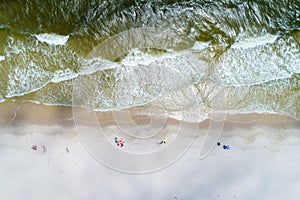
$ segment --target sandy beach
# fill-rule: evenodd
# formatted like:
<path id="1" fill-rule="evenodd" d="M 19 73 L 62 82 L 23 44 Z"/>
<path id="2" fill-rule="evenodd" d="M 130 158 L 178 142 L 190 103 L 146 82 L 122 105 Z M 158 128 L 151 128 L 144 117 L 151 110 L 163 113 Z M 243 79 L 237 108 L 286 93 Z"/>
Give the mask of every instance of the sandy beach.
<path id="1" fill-rule="evenodd" d="M 300 20 L 300 1 L 256 1 L 148 0 L 120 1 L 79 0 L 59 1 L 20 0 L 16 1 L 1 1 L 0 6 L 0 200 L 232 200 L 298 200 L 300 196 Z"/>
<path id="2" fill-rule="evenodd" d="M 0 151 L 1 165 L 0 169 L 1 187 L 0 197 L 8 199 L 137 199 L 268 199 L 298 199 L 300 183 L 300 173 L 299 169 L 300 161 L 300 138 L 299 134 L 300 122 L 283 116 L 258 114 L 240 115 L 227 115 L 219 137 L 218 128 L 210 127 L 210 119 L 198 124 L 181 123 L 172 119 L 159 119 L 155 123 L 144 116 L 136 116 L 127 121 L 117 122 L 115 117 L 117 113 L 92 113 L 90 117 L 97 119 L 98 125 L 93 124 L 88 115 L 83 116 L 85 124 L 75 124 L 71 108 L 61 107 L 51 107 L 29 103 L 25 104 L 19 104 L 15 102 L 8 102 L 1 105 Z M 123 147 L 118 147 L 114 141 L 115 137 L 122 138 L 125 142 Z M 207 142 L 213 144 L 211 149 L 203 149 Z M 167 140 L 165 144 L 156 144 L 163 138 Z M 137 127 L 130 129 L 134 120 Z M 228 145 L 230 150 L 223 149 L 223 145 Z M 31 149 L 36 144 L 37 150 Z M 213 142 L 221 142 L 219 146 Z M 133 132 L 142 129 L 146 131 Z"/>

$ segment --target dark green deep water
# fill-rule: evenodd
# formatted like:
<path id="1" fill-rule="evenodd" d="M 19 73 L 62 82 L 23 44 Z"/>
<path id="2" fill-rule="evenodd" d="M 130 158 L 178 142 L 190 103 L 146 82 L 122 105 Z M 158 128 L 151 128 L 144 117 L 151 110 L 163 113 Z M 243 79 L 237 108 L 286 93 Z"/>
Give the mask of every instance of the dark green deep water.
<path id="1" fill-rule="evenodd" d="M 121 1 L 117 0 L 103 1 L 71 0 L 67 1 L 49 0 L 0 0 L 0 101 L 31 101 L 50 105 L 81 106 L 99 110 L 116 110 L 138 106 L 147 107 L 151 106 L 172 112 L 191 112 L 197 109 L 204 113 L 214 110 L 224 110 L 230 112 L 244 113 L 255 112 L 283 114 L 300 119 L 300 0 L 213 1 L 203 0 L 181 1 L 167 0 Z"/>

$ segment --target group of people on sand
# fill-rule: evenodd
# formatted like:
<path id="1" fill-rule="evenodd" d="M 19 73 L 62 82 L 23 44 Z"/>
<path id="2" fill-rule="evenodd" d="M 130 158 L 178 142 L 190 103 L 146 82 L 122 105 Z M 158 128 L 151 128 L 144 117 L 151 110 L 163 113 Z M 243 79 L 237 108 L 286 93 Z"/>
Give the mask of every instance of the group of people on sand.
<path id="1" fill-rule="evenodd" d="M 228 145 L 223 145 L 223 149 L 226 150 L 230 150 L 230 146 Z M 221 143 L 219 142 L 217 142 L 217 146 L 221 146 Z"/>
<path id="2" fill-rule="evenodd" d="M 115 143 L 118 145 L 116 146 L 123 147 L 125 142 L 124 141 L 123 139 L 118 140 L 117 136 L 116 138 L 115 136 Z"/>
<path id="3" fill-rule="evenodd" d="M 42 154 L 43 154 L 47 151 L 47 147 L 44 145 L 42 145 Z M 38 149 L 38 145 L 32 145 L 31 148 L 32 150 L 37 151 Z M 66 152 L 69 153 L 70 153 L 70 151 L 68 147 L 66 147 Z"/>
<path id="4" fill-rule="evenodd" d="M 161 141 L 157 142 L 158 147 L 159 146 L 163 144 L 164 144 L 168 143 L 166 141 L 166 139 L 162 139 Z"/>

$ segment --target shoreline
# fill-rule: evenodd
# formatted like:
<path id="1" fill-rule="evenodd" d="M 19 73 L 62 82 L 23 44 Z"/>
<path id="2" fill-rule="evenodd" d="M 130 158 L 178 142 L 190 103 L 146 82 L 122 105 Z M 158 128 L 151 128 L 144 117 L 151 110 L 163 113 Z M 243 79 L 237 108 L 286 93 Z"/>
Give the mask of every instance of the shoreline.
<path id="1" fill-rule="evenodd" d="M 299 130 L 300 132 L 300 121 L 286 116 L 271 114 L 259 114 L 255 113 L 249 114 L 225 114 L 225 120 L 216 120 L 206 119 L 198 123 L 190 123 L 170 118 L 150 118 L 143 112 L 139 113 L 134 110 L 126 110 L 114 112 L 91 112 L 84 109 L 79 109 L 74 114 L 71 107 L 57 106 L 48 106 L 32 103 L 24 103 L 8 102 L 5 104 L 0 104 L 0 134 L 19 135 L 26 135 L 34 133 L 43 134 L 47 137 L 58 135 L 64 136 L 68 135 L 74 138 L 80 138 L 89 135 L 87 139 L 98 137 L 96 133 L 102 132 L 101 141 L 106 138 L 110 143 L 115 136 L 122 137 L 130 143 L 135 143 L 145 137 L 147 142 L 154 143 L 164 137 L 170 141 L 177 137 L 184 141 L 187 140 L 196 140 L 206 135 L 212 139 L 207 146 L 213 146 L 218 138 L 227 137 L 246 140 L 250 143 L 260 137 L 264 137 L 268 140 L 284 140 L 290 137 L 294 137 L 300 139 Z M 77 115 L 76 120 L 74 120 L 74 115 Z"/>
<path id="2" fill-rule="evenodd" d="M 74 117 L 72 107 L 62 106 L 49 106 L 41 104 L 8 101 L 6 102 L 0 103 L 0 124 L 3 126 L 8 125 L 19 126 L 32 124 L 37 125 L 49 125 L 70 126 L 74 126 Z M 238 127 L 247 127 L 250 125 L 261 125 L 275 128 L 284 127 L 295 127 L 300 129 L 300 121 L 291 117 L 277 114 L 257 113 L 238 114 L 234 113 L 227 113 L 224 116 L 224 126 L 232 126 L 233 124 Z M 97 118 L 101 119 L 103 126 L 112 124 L 115 120 L 114 116 L 119 113 L 127 113 L 131 116 L 133 121 L 138 124 L 139 123 L 143 124 L 149 122 L 149 118 L 143 114 L 137 113 L 135 109 L 126 109 L 128 110 L 99 112 L 99 111 L 91 112 L 96 114 Z M 199 122 L 184 122 L 170 117 L 164 118 L 158 117 L 172 124 L 176 123 L 195 124 L 199 124 L 199 127 L 203 127 L 209 125 L 210 119 L 207 118 Z M 84 113 L 85 109 L 78 108 Z"/>

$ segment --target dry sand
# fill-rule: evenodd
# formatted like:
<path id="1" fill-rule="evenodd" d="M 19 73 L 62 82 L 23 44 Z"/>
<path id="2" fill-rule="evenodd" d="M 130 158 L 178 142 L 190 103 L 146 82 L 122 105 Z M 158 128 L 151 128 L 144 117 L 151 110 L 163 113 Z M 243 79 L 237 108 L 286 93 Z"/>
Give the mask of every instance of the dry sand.
<path id="1" fill-rule="evenodd" d="M 300 122 L 283 116 L 258 114 L 238 115 L 227 115 L 225 123 L 206 120 L 198 124 L 181 123 L 172 119 L 150 119 L 145 116 L 133 116 L 132 120 L 120 117 L 125 113 L 91 113 L 83 111 L 83 116 L 78 116 L 76 126 L 71 108 L 61 107 L 52 107 L 27 103 L 8 102 L 0 104 L 0 117 L 1 121 L 0 134 L 0 188 L 0 199 L 183 199 L 252 199 L 299 199 L 300 177 Z M 125 140 L 124 146 L 120 148 L 113 142 L 116 136 Z M 215 145 L 217 141 L 230 146 L 231 150 L 225 150 L 220 146 Z M 163 137 L 167 140 L 166 144 L 156 145 Z M 38 151 L 31 150 L 32 145 L 37 145 Z M 125 173 L 119 171 L 139 172 L 140 174 Z M 115 120 L 116 115 L 123 120 Z M 220 124 L 222 128 L 220 133 Z"/>

